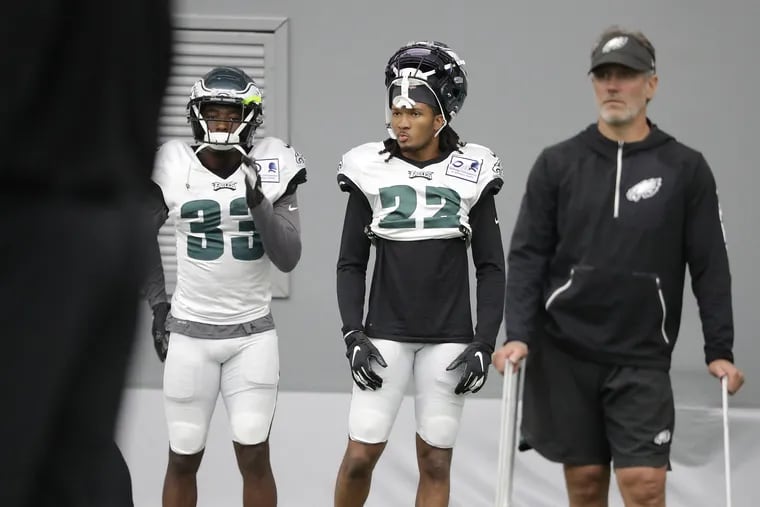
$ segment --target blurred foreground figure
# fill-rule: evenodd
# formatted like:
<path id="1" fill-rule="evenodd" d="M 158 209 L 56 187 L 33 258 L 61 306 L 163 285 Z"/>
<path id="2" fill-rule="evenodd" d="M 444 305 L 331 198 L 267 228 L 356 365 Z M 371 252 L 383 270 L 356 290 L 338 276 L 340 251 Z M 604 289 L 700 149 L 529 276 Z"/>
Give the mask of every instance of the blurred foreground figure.
<path id="1" fill-rule="evenodd" d="M 4 360 L 0 372 L 0 433 L 4 442 L 0 460 L 0 504 L 4 507 L 54 506 L 59 507 L 119 507 L 132 505 L 128 471 L 114 444 L 113 435 L 135 324 L 147 227 L 139 202 L 151 175 L 156 144 L 156 123 L 168 72 L 170 37 L 168 4 L 161 0 L 137 0 L 119 5 L 117 16 L 108 2 L 45 0 L 38 2 L 9 4 L 0 19 L 0 32 L 6 49 L 0 54 L 0 88 L 4 101 L 0 118 L 0 194 L 2 222 L 0 276 L 0 328 L 3 334 Z"/>

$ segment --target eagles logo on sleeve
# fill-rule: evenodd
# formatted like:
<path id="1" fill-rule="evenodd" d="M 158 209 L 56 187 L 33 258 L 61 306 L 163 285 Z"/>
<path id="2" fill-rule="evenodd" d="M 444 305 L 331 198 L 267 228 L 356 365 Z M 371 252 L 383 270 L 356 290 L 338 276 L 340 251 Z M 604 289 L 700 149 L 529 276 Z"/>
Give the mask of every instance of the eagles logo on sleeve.
<path id="1" fill-rule="evenodd" d="M 305 160 L 302 154 L 297 151 L 294 150 L 294 154 L 295 162 L 298 167 L 305 168 Z"/>
<path id="2" fill-rule="evenodd" d="M 344 155 L 338 168 L 338 182 L 342 190 L 362 192 L 374 214 L 369 230 L 375 235 L 382 238 L 399 241 L 469 237 L 471 230 L 468 220 L 470 211 L 485 192 L 497 193 L 503 182 L 498 158 L 488 149 L 480 145 L 468 143 L 442 161 L 430 164 L 421 169 L 397 157 L 387 160 L 387 155 L 379 153 L 384 149 L 382 143 L 367 143 L 351 150 Z"/>
<path id="3" fill-rule="evenodd" d="M 502 178 L 503 180 L 503 170 L 500 158 L 498 158 L 492 151 L 491 155 L 495 158 L 495 162 L 492 167 L 492 172 L 494 173 L 494 177 Z"/>

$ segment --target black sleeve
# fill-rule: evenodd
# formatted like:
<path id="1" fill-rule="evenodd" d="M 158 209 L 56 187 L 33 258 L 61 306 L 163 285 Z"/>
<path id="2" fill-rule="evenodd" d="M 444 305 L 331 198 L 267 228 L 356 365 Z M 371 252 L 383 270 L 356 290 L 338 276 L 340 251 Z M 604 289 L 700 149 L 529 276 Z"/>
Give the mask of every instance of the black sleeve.
<path id="1" fill-rule="evenodd" d="M 265 197 L 260 204 L 250 211 L 255 223 L 265 250 L 272 263 L 281 271 L 286 273 L 292 271 L 300 259 L 302 248 L 300 236 L 300 219 L 296 192 L 284 195 L 273 204 Z"/>
<path id="2" fill-rule="evenodd" d="M 472 232 L 471 245 L 477 283 L 476 294 L 477 300 L 476 305 L 477 321 L 474 340 L 484 343 L 493 349 L 503 317 L 505 293 L 505 264 L 504 253 L 500 229 L 498 221 L 493 193 L 489 192 L 480 199 L 470 212 L 469 217 Z"/>
<path id="3" fill-rule="evenodd" d="M 733 361 L 732 349 L 734 336 L 731 293 L 731 278 L 716 185 L 713 175 L 706 161 L 700 156 L 700 161 L 689 189 L 685 236 L 685 249 L 692 282 L 692 289 L 697 300 L 702 324 L 705 344 L 704 350 L 707 363 L 717 359 L 725 359 Z"/>
<path id="4" fill-rule="evenodd" d="M 535 323 L 541 304 L 544 283 L 549 263 L 557 245 L 557 189 L 548 172 L 546 155 L 542 152 L 531 170 L 522 201 L 517 221 L 514 228 L 507 260 L 508 264 L 505 310 L 506 334 L 507 341 L 521 341 L 529 343 L 533 335 Z"/>
<path id="5" fill-rule="evenodd" d="M 337 294 L 338 304 L 343 324 L 342 333 L 354 330 L 363 330 L 363 321 L 366 280 L 366 273 L 371 245 L 370 241 L 365 232 L 365 227 L 371 223 L 372 217 L 372 212 L 366 199 L 360 191 L 355 189 L 350 191 L 346 209 L 339 255 L 337 266 Z"/>
<path id="6" fill-rule="evenodd" d="M 161 189 L 157 184 L 151 181 L 148 190 L 144 195 L 145 212 L 153 229 L 152 233 L 147 241 L 147 256 L 146 277 L 141 292 L 152 308 L 158 303 L 167 301 L 164 273 L 158 240 L 158 231 L 168 218 L 168 212 Z"/>

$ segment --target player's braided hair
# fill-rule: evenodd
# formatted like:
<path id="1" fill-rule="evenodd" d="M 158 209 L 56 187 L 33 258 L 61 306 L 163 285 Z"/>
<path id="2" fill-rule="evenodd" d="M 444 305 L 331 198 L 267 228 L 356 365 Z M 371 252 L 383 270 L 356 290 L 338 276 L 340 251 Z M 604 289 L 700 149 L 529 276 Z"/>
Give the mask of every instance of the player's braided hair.
<path id="1" fill-rule="evenodd" d="M 441 153 L 450 153 L 454 151 L 458 151 L 461 153 L 460 148 L 465 144 L 460 141 L 459 135 L 447 124 L 441 131 L 438 136 L 439 140 L 439 149 Z M 395 156 L 397 157 L 401 155 L 401 151 L 396 139 L 390 138 L 383 141 L 384 149 L 379 152 L 379 154 L 387 153 L 389 154 L 385 161 L 386 163 Z"/>

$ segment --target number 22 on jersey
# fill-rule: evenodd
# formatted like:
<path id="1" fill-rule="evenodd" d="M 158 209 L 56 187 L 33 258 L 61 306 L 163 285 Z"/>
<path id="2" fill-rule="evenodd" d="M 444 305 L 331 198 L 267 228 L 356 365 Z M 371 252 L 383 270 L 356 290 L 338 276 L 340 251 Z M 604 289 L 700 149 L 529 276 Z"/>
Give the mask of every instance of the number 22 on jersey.
<path id="1" fill-rule="evenodd" d="M 416 189 L 407 185 L 396 185 L 379 189 L 379 197 L 383 208 L 396 208 L 377 223 L 380 228 L 416 228 L 416 219 L 412 217 L 418 206 Z M 425 186 L 425 204 L 432 207 L 441 206 L 433 216 L 423 218 L 423 228 L 456 228 L 460 225 L 458 213 L 461 203 L 461 196 L 451 188 L 434 186 Z"/>
<path id="2" fill-rule="evenodd" d="M 193 259 L 209 261 L 217 259 L 222 256 L 225 247 L 223 231 L 219 227 L 221 223 L 221 207 L 218 202 L 210 199 L 201 199 L 187 202 L 183 204 L 180 210 L 181 219 L 197 220 L 189 223 L 191 234 L 188 234 L 187 245 L 187 255 Z M 244 233 L 249 232 L 253 235 L 246 235 L 231 238 L 230 243 L 231 253 L 233 258 L 244 261 L 256 260 L 262 257 L 264 253 L 263 245 L 252 220 L 240 220 L 238 230 Z M 250 216 L 244 196 L 235 199 L 230 202 L 229 214 L 233 217 Z"/>

